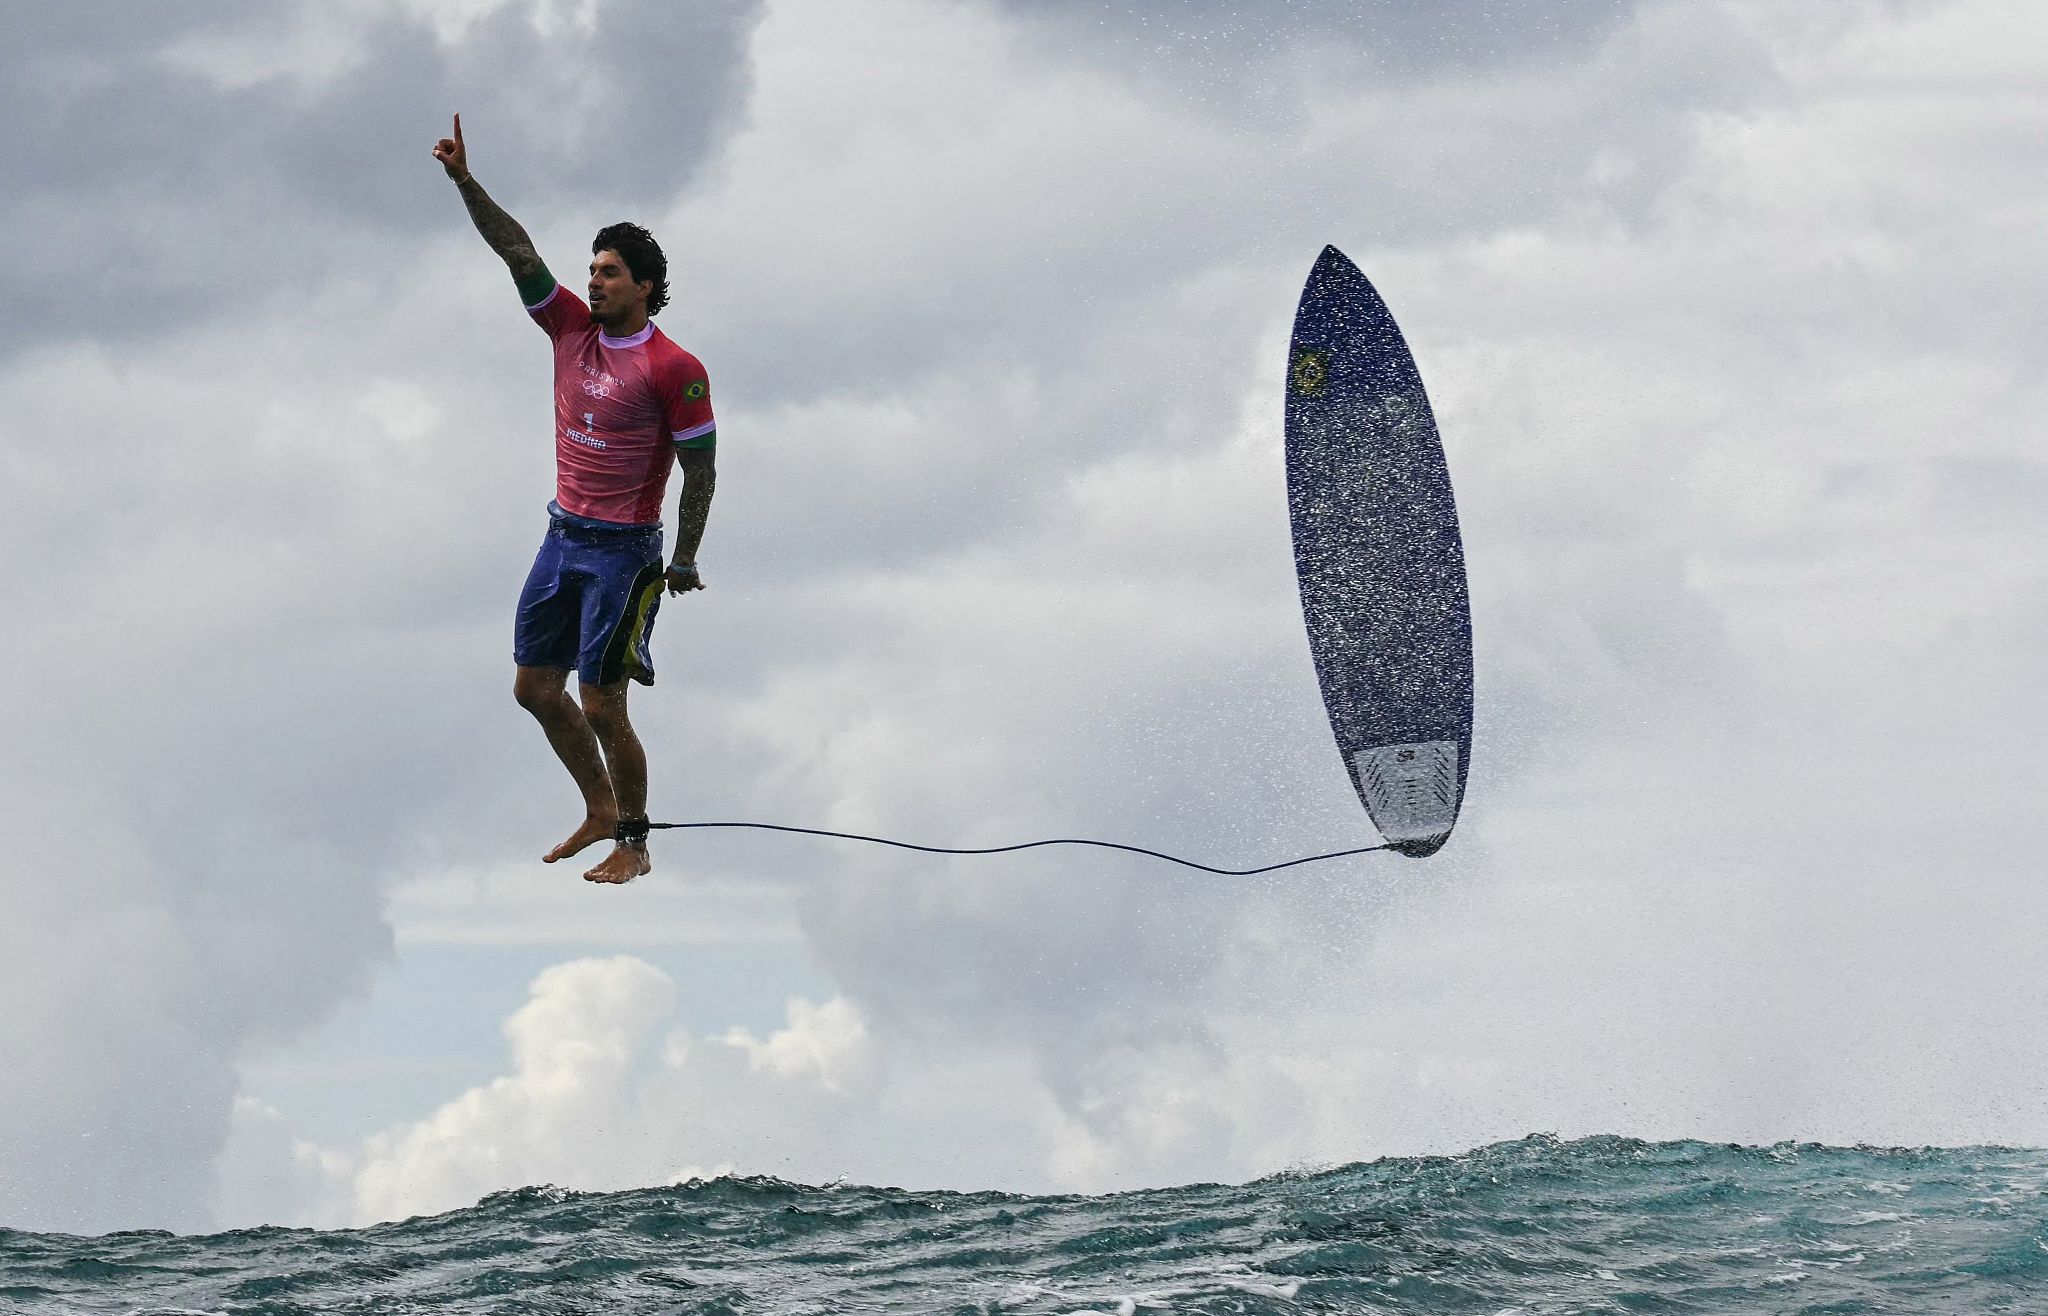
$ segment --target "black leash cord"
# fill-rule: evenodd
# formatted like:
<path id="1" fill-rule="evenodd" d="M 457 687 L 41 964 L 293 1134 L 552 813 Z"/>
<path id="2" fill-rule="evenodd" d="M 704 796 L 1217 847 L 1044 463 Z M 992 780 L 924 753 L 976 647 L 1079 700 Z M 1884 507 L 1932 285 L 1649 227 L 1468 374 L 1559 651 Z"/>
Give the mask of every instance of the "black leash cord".
<path id="1" fill-rule="evenodd" d="M 1075 838 L 1045 839 L 1010 845 L 980 848 L 958 848 L 930 846 L 866 835 L 759 822 L 650 822 L 644 825 L 650 830 L 712 828 L 754 829 L 865 842 L 927 853 L 949 855 L 990 855 L 1057 845 L 1076 845 L 1110 849 L 1147 856 L 1212 874 L 1231 876 L 1249 876 L 1311 863 L 1391 849 L 1387 844 L 1330 852 L 1242 870 L 1215 867 L 1141 847 L 1114 842 Z"/>

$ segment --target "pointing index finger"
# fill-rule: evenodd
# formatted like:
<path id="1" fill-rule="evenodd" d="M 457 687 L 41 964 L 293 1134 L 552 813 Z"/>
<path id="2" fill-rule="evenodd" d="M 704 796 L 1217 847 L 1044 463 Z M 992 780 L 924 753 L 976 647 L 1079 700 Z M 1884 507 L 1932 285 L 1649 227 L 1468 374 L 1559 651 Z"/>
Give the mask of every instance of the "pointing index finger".
<path id="1" fill-rule="evenodd" d="M 453 133 L 456 144 L 460 146 L 463 140 L 459 113 L 455 113 L 453 119 Z"/>

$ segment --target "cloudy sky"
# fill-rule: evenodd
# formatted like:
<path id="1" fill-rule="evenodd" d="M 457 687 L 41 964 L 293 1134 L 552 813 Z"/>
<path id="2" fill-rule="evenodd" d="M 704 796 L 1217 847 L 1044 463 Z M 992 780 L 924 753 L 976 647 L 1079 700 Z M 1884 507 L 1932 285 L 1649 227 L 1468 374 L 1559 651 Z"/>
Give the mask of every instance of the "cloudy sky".
<path id="1" fill-rule="evenodd" d="M 2048 457 L 2040 344 L 2048 338 L 2048 17 L 2026 0 L 1335 0 L 1253 5 L 1092 0 L 245 0 L 8 7 L 3 23 L 0 412 L 2 605 L 24 667 L 0 694 L 0 780 L 12 837 L 0 869 L 0 1225 L 64 1230 L 364 1221 L 446 1209 L 520 1183 L 619 1188 L 725 1171 L 926 1186 L 1093 1191 L 1462 1148 L 1530 1132 L 1882 1143 L 2048 1143 L 2048 974 L 2041 656 L 2048 641 Z M 660 683 L 634 696 L 659 818 L 755 818 L 969 845 L 1091 834 L 1244 866 L 1371 840 L 1324 726 L 1294 595 L 1278 445 L 1286 327 L 1309 263 L 1334 241 L 1374 279 L 1410 336 L 1444 430 L 1472 565 L 1480 719 L 1465 820 L 1446 851 L 1222 880 L 1099 851 L 958 861 L 753 833 L 662 834 L 651 878 L 603 891 L 535 860 L 577 820 L 575 793 L 510 693 L 509 616 L 551 493 L 548 351 L 427 150 L 460 109 L 476 175 L 569 273 L 601 223 L 639 218 L 668 246 L 678 292 L 661 325 L 709 364 L 724 442 L 702 593 L 667 605 L 655 638 Z"/>

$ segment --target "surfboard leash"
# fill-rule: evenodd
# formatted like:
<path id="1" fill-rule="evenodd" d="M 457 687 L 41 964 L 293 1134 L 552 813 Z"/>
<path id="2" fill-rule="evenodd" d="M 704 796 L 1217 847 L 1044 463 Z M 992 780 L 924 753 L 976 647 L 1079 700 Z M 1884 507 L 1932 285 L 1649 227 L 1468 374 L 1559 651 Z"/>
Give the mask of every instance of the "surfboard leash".
<path id="1" fill-rule="evenodd" d="M 1250 876 L 1317 862 L 1392 849 L 1390 843 L 1319 854 L 1241 870 L 1217 867 L 1138 846 L 1115 842 L 1080 838 L 1050 838 L 1009 845 L 971 848 L 933 846 L 874 836 L 770 823 L 723 821 L 694 822 L 648 822 L 640 825 L 649 830 L 712 829 L 755 829 L 876 844 L 925 853 L 945 855 L 992 855 L 1060 845 L 1088 846 L 1138 854 L 1207 873 L 1229 876 Z M 621 839 L 626 839 L 628 824 L 621 827 Z"/>

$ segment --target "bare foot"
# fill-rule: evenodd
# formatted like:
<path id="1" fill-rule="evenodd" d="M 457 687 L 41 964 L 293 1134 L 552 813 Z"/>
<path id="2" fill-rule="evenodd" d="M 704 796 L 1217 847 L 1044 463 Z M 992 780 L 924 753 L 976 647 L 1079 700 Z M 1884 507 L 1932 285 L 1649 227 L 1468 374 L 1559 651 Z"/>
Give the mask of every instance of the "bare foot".
<path id="1" fill-rule="evenodd" d="M 576 854 L 599 841 L 614 838 L 618 821 L 615 814 L 608 817 L 591 813 L 572 835 L 544 856 L 543 863 L 553 863 Z"/>
<path id="2" fill-rule="evenodd" d="M 622 884 L 651 872 L 651 861 L 645 848 L 640 845 L 619 842 L 605 859 L 584 874 L 585 880 L 599 883 Z"/>

